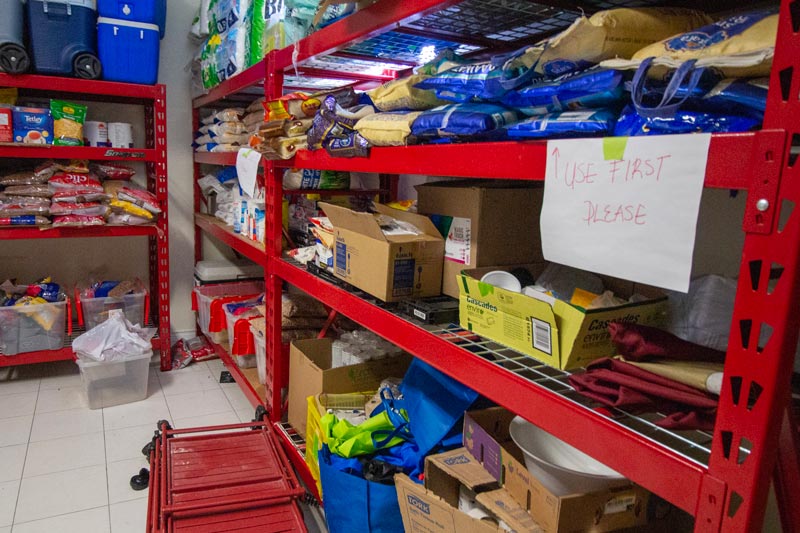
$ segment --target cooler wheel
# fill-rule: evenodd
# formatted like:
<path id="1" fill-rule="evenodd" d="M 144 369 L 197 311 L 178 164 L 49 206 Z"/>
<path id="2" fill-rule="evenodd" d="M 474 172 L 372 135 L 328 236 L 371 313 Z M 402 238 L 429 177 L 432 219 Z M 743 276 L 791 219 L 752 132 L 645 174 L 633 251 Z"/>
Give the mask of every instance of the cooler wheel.
<path id="1" fill-rule="evenodd" d="M 6 43 L 0 46 L 0 70 L 12 74 L 21 74 L 27 71 L 30 67 L 30 58 L 26 50 L 21 46 L 15 43 Z"/>
<path id="2" fill-rule="evenodd" d="M 92 54 L 86 53 L 82 53 L 75 57 L 73 64 L 73 72 L 76 77 L 91 80 L 100 79 L 102 72 L 102 67 L 99 59 Z"/>

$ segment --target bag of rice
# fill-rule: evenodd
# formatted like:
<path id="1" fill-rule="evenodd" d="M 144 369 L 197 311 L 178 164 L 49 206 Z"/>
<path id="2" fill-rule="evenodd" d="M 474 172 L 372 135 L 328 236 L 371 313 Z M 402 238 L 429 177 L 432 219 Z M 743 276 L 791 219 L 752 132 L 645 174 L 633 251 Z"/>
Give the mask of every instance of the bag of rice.
<path id="1" fill-rule="evenodd" d="M 391 81 L 367 92 L 376 108 L 381 111 L 410 110 L 426 110 L 448 103 L 437 98 L 433 91 L 418 88 L 414 86 L 421 82 L 429 76 L 413 75 L 408 77 Z"/>
<path id="2" fill-rule="evenodd" d="M 355 129 L 374 146 L 402 146 L 408 144 L 413 138 L 411 134 L 411 124 L 423 113 L 417 110 L 412 112 L 385 112 L 373 114 L 360 119 L 355 125 Z"/>

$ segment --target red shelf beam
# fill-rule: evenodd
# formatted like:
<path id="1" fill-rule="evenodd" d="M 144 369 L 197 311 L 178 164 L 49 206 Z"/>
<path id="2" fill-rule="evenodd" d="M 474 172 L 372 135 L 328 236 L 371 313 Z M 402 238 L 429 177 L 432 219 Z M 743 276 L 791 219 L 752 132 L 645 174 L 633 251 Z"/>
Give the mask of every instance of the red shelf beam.
<path id="1" fill-rule="evenodd" d="M 195 109 L 211 105 L 220 100 L 263 82 L 266 75 L 266 70 L 265 61 L 263 60 L 234 76 L 222 82 L 211 90 L 206 94 L 192 100 L 192 106 Z"/>
<path id="2" fill-rule="evenodd" d="M 292 463 L 297 473 L 300 477 L 305 485 L 308 491 L 315 497 L 318 502 L 322 502 L 315 479 L 311 473 L 303 455 L 300 451 L 290 439 L 279 423 L 273 424 L 275 430 L 274 433 L 278 438 L 288 458 Z"/>
<path id="3" fill-rule="evenodd" d="M 56 350 L 38 351 L 18 354 L 11 356 L 6 356 L 0 353 L 0 367 L 5 367 L 66 360 L 74 360 L 75 356 L 71 346 L 69 346 Z"/>
<path id="4" fill-rule="evenodd" d="M 105 101 L 146 100 L 154 100 L 164 95 L 164 85 L 147 85 L 104 81 L 88 80 L 73 78 L 24 74 L 26 75 L 12 75 L 0 72 L 0 87 L 13 87 L 25 89 L 42 90 L 46 88 L 48 91 L 55 92 L 75 93 L 77 95 L 108 96 Z"/>
<path id="5" fill-rule="evenodd" d="M 224 223 L 209 215 L 197 213 L 195 216 L 195 223 L 202 230 L 218 239 L 228 246 L 247 257 L 261 266 L 266 267 L 267 261 L 264 245 L 233 233 Z"/>
<path id="6" fill-rule="evenodd" d="M 75 146 L 29 145 L 21 145 L 1 144 L 0 149 L 0 158 L 80 159 L 95 160 L 108 160 L 154 162 L 159 158 L 156 149 L 130 149 L 99 147 Z"/>
<path id="7" fill-rule="evenodd" d="M 672 451 L 630 431 L 604 416 L 586 409 L 576 409 L 574 403 L 470 353 L 453 344 L 409 323 L 401 318 L 282 260 L 272 260 L 271 268 L 280 278 L 297 287 L 459 381 L 470 385 L 474 390 L 513 411 L 588 454 L 689 513 L 695 512 L 702 479 L 706 469 Z M 636 453 L 620 453 L 620 450 L 636 450 Z"/>
<path id="8" fill-rule="evenodd" d="M 548 144 L 544 141 L 520 142 L 508 141 L 489 143 L 473 143 L 442 145 L 420 145 L 401 147 L 373 148 L 369 158 L 349 158 L 331 157 L 325 150 L 299 151 L 293 159 L 285 161 L 275 161 L 276 166 L 284 168 L 302 168 L 326 170 L 341 170 L 393 174 L 418 174 L 493 179 L 513 179 L 544 180 Z M 705 185 L 712 188 L 747 189 L 751 179 L 748 169 L 749 159 L 757 133 L 721 134 L 712 136 Z M 491 157 L 480 156 L 490 153 Z"/>
<path id="9" fill-rule="evenodd" d="M 235 166 L 237 156 L 237 152 L 195 152 L 194 159 L 195 163 L 215 165 L 226 166 Z"/>
<path id="10" fill-rule="evenodd" d="M 0 228 L 0 240 L 39 239 L 101 237 L 156 236 L 158 231 L 156 225 L 128 226 L 108 226 L 70 227 L 64 227 L 52 228 L 48 226 L 41 227 L 6 227 Z"/>

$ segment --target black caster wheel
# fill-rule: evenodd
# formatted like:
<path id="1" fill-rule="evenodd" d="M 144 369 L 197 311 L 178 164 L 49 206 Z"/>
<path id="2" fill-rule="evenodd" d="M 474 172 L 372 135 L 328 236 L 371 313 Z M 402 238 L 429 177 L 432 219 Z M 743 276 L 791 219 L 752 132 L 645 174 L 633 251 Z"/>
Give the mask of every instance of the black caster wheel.
<path id="1" fill-rule="evenodd" d="M 259 422 L 263 421 L 266 417 L 267 416 L 267 412 L 264 406 L 263 405 L 259 405 L 256 409 L 253 421 L 255 422 Z"/>
<path id="2" fill-rule="evenodd" d="M 159 431 L 154 431 L 154 435 L 150 441 L 143 447 L 141 451 L 144 456 L 149 458 L 151 453 L 155 450 L 160 433 Z"/>
<path id="3" fill-rule="evenodd" d="M 137 475 L 132 476 L 130 480 L 130 485 L 132 489 L 136 491 L 140 491 L 148 488 L 149 484 L 150 474 L 148 468 L 142 468 Z"/>
<path id="4" fill-rule="evenodd" d="M 92 54 L 88 53 L 82 53 L 75 57 L 73 61 L 73 72 L 75 76 L 82 79 L 93 80 L 100 79 L 102 72 L 102 67 L 98 58 Z"/>
<path id="5" fill-rule="evenodd" d="M 6 43 L 0 47 L 0 70 L 12 74 L 21 74 L 29 70 L 30 66 L 30 58 L 26 50 L 20 45 L 13 43 Z"/>

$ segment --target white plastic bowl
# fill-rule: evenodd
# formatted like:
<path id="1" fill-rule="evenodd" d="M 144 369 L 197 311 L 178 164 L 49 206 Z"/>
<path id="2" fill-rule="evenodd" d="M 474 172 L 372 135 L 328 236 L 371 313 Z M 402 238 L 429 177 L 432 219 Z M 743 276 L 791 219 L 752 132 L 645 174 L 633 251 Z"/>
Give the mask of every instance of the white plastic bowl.
<path id="1" fill-rule="evenodd" d="M 518 416 L 511 421 L 510 432 L 512 439 L 523 452 L 526 466 L 530 473 L 540 481 L 556 496 L 587 493 L 622 484 L 628 481 L 622 475 L 538 427 Z"/>
<path id="2" fill-rule="evenodd" d="M 522 290 L 521 284 L 517 278 L 509 272 L 497 270 L 495 271 L 491 271 L 485 274 L 480 280 L 481 282 L 485 283 L 514 292 L 520 293 Z"/>

